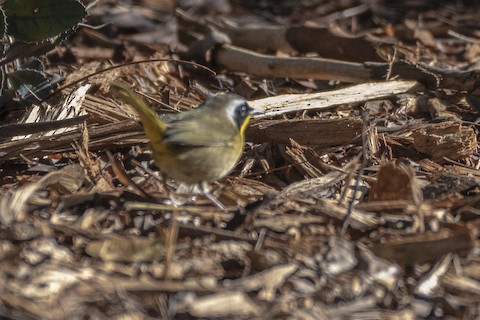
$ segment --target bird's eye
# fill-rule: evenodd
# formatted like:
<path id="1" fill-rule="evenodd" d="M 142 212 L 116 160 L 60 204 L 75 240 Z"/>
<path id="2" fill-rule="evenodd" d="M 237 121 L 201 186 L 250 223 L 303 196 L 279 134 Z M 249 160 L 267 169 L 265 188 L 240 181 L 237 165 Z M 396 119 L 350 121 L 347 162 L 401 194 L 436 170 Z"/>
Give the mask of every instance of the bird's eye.
<path id="1" fill-rule="evenodd" d="M 250 108 L 247 103 L 243 103 L 235 109 L 235 119 L 238 126 L 240 127 L 245 119 L 248 115 L 250 110 Z"/>
<path id="2" fill-rule="evenodd" d="M 248 113 L 248 108 L 246 104 L 244 104 L 243 106 L 242 104 L 241 111 L 241 113 L 240 111 L 242 117 L 246 117 Z"/>
<path id="3" fill-rule="evenodd" d="M 245 118 L 249 113 L 250 108 L 247 103 L 244 103 L 240 106 L 239 111 L 239 115 L 243 118 Z"/>

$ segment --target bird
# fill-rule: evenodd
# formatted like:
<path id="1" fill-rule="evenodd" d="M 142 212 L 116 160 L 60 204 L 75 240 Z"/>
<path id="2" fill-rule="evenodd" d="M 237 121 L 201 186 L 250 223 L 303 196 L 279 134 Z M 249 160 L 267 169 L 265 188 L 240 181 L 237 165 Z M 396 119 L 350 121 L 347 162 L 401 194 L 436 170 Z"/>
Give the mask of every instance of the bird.
<path id="1" fill-rule="evenodd" d="M 234 169 L 242 155 L 245 142 L 245 132 L 252 115 L 262 113 L 252 108 L 243 97 L 232 93 L 224 93 L 211 96 L 197 107 L 171 116 L 163 119 L 139 96 L 131 91 L 125 84 L 118 82 L 113 82 L 109 85 L 116 96 L 134 108 L 138 114 L 143 125 L 145 133 L 148 138 L 154 161 L 162 173 L 178 182 L 188 190 L 197 187 L 212 201 L 219 206 L 224 206 L 207 190 L 206 185 L 221 179 L 227 175 Z"/>

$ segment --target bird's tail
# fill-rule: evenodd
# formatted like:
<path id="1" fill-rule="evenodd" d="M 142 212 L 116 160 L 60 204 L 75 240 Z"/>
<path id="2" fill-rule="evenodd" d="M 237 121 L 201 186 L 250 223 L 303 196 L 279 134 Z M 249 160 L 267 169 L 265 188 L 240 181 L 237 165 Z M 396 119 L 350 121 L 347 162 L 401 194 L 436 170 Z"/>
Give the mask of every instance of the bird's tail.
<path id="1" fill-rule="evenodd" d="M 134 107 L 140 118 L 143 124 L 145 132 L 150 141 L 153 146 L 157 144 L 154 142 L 161 141 L 165 135 L 166 131 L 166 125 L 160 118 L 153 109 L 150 108 L 141 97 L 134 93 L 125 85 L 121 83 L 117 82 L 110 83 L 110 87 L 120 99 Z"/>

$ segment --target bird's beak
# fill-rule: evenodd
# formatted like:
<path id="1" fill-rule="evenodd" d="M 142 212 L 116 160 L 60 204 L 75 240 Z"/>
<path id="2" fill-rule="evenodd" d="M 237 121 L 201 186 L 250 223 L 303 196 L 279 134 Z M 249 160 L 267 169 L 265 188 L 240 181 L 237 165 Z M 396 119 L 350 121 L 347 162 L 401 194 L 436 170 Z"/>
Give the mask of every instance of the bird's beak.
<path id="1" fill-rule="evenodd" d="M 249 113 L 253 118 L 256 115 L 260 115 L 265 113 L 265 111 L 258 108 L 253 108 L 249 106 Z"/>

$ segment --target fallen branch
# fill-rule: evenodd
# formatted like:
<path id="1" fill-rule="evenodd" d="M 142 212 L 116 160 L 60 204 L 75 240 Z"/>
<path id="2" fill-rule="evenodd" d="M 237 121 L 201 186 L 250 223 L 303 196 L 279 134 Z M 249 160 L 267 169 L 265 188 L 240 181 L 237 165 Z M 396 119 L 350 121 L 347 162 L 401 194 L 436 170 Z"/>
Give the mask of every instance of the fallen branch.
<path id="1" fill-rule="evenodd" d="M 256 117 L 256 119 L 270 117 L 290 112 L 299 112 L 307 110 L 322 110 L 344 104 L 359 103 L 370 100 L 387 98 L 401 93 L 416 92 L 424 89 L 417 81 L 390 81 L 386 82 L 366 83 L 336 90 L 309 94 L 293 94 L 270 97 L 249 102 L 252 107 L 265 110 L 265 114 Z"/>
<path id="2" fill-rule="evenodd" d="M 268 78 L 283 77 L 299 79 L 336 80 L 351 83 L 385 80 L 387 73 L 392 77 L 398 76 L 402 79 L 421 81 L 429 90 L 438 88 L 471 91 L 480 85 L 480 72 L 475 70 L 469 71 L 461 71 L 442 69 L 429 66 L 425 64 L 412 64 L 402 61 L 395 62 L 391 64 L 370 62 L 363 63 L 356 63 L 337 60 L 318 58 L 290 57 L 278 57 L 271 55 L 260 54 L 255 52 L 230 45 L 224 44 L 214 50 L 211 62 L 222 66 L 230 70 L 242 72 Z"/>

